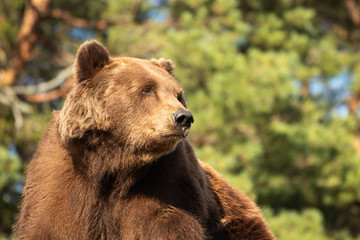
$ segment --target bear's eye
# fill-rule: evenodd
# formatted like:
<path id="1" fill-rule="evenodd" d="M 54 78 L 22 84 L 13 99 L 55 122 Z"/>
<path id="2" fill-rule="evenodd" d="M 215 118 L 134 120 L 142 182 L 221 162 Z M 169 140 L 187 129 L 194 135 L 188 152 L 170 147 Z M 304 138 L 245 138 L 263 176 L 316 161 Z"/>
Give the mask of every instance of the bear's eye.
<path id="1" fill-rule="evenodd" d="M 180 102 L 182 102 L 183 99 L 182 94 L 183 93 L 179 93 L 177 96 L 177 100 Z"/>
<path id="2" fill-rule="evenodd" d="M 142 91 L 143 94 L 146 95 L 150 95 L 152 92 L 153 91 L 149 88 L 143 88 Z"/>
<path id="3" fill-rule="evenodd" d="M 181 91 L 177 96 L 177 100 L 183 104 L 183 106 L 187 107 L 186 106 L 186 104 L 184 99 L 183 94 Z"/>

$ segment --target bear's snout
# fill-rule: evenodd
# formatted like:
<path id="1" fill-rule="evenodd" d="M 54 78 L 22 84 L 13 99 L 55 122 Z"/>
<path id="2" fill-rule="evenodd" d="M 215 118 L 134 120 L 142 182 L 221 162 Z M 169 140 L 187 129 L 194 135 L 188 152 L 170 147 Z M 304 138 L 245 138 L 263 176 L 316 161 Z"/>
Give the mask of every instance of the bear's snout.
<path id="1" fill-rule="evenodd" d="M 186 110 L 180 109 L 181 110 L 177 110 L 173 115 L 173 119 L 177 127 L 181 129 L 183 131 L 185 131 L 191 127 L 191 124 L 195 121 L 191 112 Z"/>

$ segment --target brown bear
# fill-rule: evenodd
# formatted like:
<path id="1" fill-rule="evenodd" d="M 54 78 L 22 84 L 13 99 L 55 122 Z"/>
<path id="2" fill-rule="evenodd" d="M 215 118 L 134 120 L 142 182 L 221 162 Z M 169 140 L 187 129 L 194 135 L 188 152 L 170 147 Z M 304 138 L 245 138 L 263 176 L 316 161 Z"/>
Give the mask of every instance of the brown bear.
<path id="1" fill-rule="evenodd" d="M 182 89 L 172 75 L 173 65 L 169 60 L 160 59 L 144 60 L 133 58 L 110 58 L 107 50 L 94 40 L 85 43 L 79 48 L 75 62 L 75 82 L 61 111 L 54 112 L 52 120 L 39 144 L 37 151 L 28 166 L 27 176 L 20 213 L 14 230 L 14 238 L 19 239 L 130 239 L 182 239 L 186 240 L 217 239 L 275 239 L 264 220 L 257 206 L 243 193 L 233 188 L 218 174 L 210 167 L 196 158 L 193 149 L 186 139 L 194 119 L 185 102 Z"/>

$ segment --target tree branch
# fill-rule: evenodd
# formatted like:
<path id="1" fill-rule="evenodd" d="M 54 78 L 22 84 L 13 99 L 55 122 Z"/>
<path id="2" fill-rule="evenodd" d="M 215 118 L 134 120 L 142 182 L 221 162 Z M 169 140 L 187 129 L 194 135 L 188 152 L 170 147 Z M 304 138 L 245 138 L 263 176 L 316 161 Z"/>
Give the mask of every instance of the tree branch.
<path id="1" fill-rule="evenodd" d="M 73 74 L 73 70 L 72 66 L 70 66 L 60 71 L 58 75 L 54 78 L 50 80 L 36 85 L 22 86 L 16 86 L 12 87 L 13 91 L 17 94 L 29 95 L 34 94 L 41 92 L 45 92 L 55 88 L 62 84 L 63 83 Z"/>
<path id="2" fill-rule="evenodd" d="M 0 103 L 10 107 L 13 114 L 13 116 L 15 120 L 15 126 L 18 130 L 19 129 L 23 126 L 24 121 L 23 120 L 22 113 L 30 113 L 31 109 L 30 105 L 22 101 L 17 97 L 15 92 L 13 91 L 11 87 L 6 87 L 1 91 L 0 92 Z"/>
<path id="3" fill-rule="evenodd" d="M 36 94 L 28 95 L 25 97 L 27 101 L 35 103 L 45 102 L 57 99 L 57 98 L 64 97 L 72 86 L 74 81 L 74 80 L 73 76 L 71 76 L 67 78 L 65 82 L 59 89 L 55 89 L 51 91 L 44 93 L 40 93 Z"/>
<path id="4" fill-rule="evenodd" d="M 79 18 L 72 16 L 69 12 L 56 8 L 57 9 L 52 9 L 47 11 L 46 13 L 41 16 L 44 17 L 50 17 L 61 20 L 62 21 L 69 25 L 81 28 L 85 28 L 89 29 L 89 28 L 98 30 L 102 30 L 106 28 L 115 24 L 115 21 L 111 21 L 101 20 L 97 22 L 92 22 L 88 21 L 85 19 Z"/>
<path id="5" fill-rule="evenodd" d="M 8 67 L 4 70 L 0 71 L 0 85 L 8 85 L 12 84 L 15 80 L 19 72 L 23 69 L 25 65 L 31 58 L 31 52 L 35 43 L 36 43 L 39 37 L 36 29 L 38 26 L 40 18 L 40 14 L 46 11 L 49 4 L 49 0 L 31 0 L 27 1 L 24 15 L 21 25 L 20 29 L 16 38 L 16 46 L 13 55 L 12 59 L 9 63 Z"/>
<path id="6" fill-rule="evenodd" d="M 355 95 L 353 96 L 348 97 L 347 101 L 346 101 L 349 107 L 349 111 L 351 115 L 353 115 L 357 113 L 360 101 L 360 96 Z"/>
<path id="7" fill-rule="evenodd" d="M 345 0 L 345 3 L 348 10 L 350 14 L 352 20 L 355 26 L 360 26 L 360 4 L 358 4 L 354 1 L 356 0 Z"/>
<path id="8" fill-rule="evenodd" d="M 31 113 L 31 108 L 29 104 L 20 100 L 17 95 L 19 94 L 26 95 L 25 99 L 29 102 L 37 103 L 49 101 L 65 96 L 71 87 L 74 81 L 73 74 L 72 66 L 71 66 L 59 72 L 57 76 L 49 81 L 41 83 L 37 85 L 33 86 L 24 86 L 4 87 L 0 92 L 0 103 L 10 107 L 15 121 L 15 125 L 16 129 L 20 129 L 24 123 L 22 113 Z M 53 89 L 59 86 L 60 85 L 62 86 L 57 89 Z M 36 93 L 40 91 L 42 93 Z"/>

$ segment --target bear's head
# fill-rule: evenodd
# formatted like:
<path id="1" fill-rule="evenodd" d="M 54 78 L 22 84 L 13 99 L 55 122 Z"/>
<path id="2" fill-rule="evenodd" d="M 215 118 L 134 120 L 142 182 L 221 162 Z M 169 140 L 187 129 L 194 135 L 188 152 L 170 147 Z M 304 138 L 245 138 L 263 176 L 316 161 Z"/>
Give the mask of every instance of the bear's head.
<path id="1" fill-rule="evenodd" d="M 65 144 L 75 140 L 93 148 L 100 142 L 106 141 L 110 148 L 123 148 L 131 154 L 135 154 L 146 160 L 156 158 L 173 150 L 179 142 L 188 135 L 193 118 L 191 112 L 187 110 L 182 89 L 171 73 L 173 69 L 172 61 L 161 59 L 157 60 L 153 59 L 149 61 L 135 58 L 110 58 L 108 52 L 102 45 L 95 41 L 85 42 L 79 49 L 75 61 L 75 83 L 65 102 L 64 106 L 60 113 L 59 120 L 59 131 L 61 139 Z"/>

